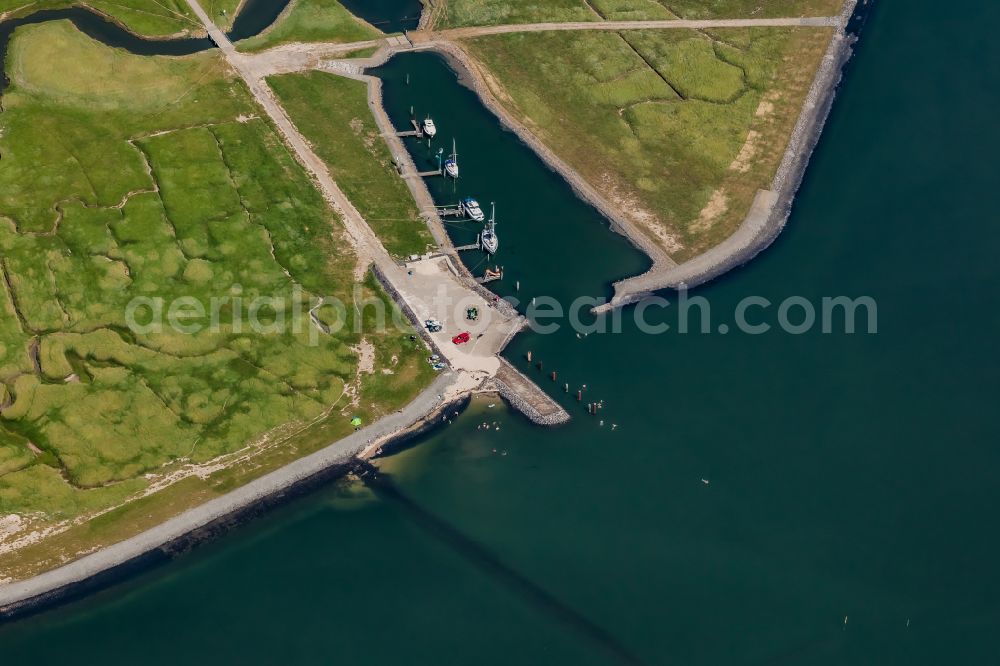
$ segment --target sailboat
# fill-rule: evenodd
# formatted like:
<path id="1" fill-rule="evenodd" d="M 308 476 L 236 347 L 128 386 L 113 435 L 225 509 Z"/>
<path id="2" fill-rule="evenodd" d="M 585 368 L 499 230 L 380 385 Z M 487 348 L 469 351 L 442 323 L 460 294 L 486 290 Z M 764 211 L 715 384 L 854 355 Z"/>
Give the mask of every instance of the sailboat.
<path id="1" fill-rule="evenodd" d="M 459 175 L 459 170 L 457 160 L 457 155 L 454 138 L 453 140 L 453 150 L 451 154 L 444 162 L 444 168 L 447 175 L 457 179 Z"/>
<path id="2" fill-rule="evenodd" d="M 491 215 L 480 237 L 480 245 L 484 251 L 491 255 L 496 254 L 498 247 L 498 238 L 495 229 L 495 203 L 491 203 Z"/>
<path id="3" fill-rule="evenodd" d="M 433 120 L 429 115 L 423 121 L 422 126 L 422 130 L 425 135 L 429 138 L 433 138 L 436 134 L 437 131 L 436 126 Z"/>

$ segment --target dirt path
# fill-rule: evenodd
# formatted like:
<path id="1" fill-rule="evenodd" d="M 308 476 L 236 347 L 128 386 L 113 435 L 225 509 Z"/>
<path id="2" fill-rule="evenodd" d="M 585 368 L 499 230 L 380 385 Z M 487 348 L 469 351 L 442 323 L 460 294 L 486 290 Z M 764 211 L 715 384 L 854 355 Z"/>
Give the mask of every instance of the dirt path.
<path id="1" fill-rule="evenodd" d="M 490 35 L 527 32 L 601 30 L 605 31 L 667 29 L 697 29 L 737 27 L 830 27 L 838 25 L 841 17 L 826 17 L 750 19 L 668 20 L 633 21 L 555 22 L 482 26 L 437 30 L 418 29 L 407 33 L 405 37 L 397 37 L 348 43 L 333 43 L 325 42 L 284 44 L 258 53 L 236 55 L 247 68 L 252 69 L 258 76 L 307 70 L 317 68 L 324 59 L 336 58 L 351 51 L 378 46 L 386 47 L 396 51 L 415 47 L 452 43 L 457 40 Z"/>
<path id="2" fill-rule="evenodd" d="M 835 27 L 840 17 L 808 17 L 804 18 L 729 19 L 685 20 L 681 19 L 665 20 L 630 21 L 554 22 L 467 27 L 439 30 L 419 30 L 406 34 L 414 44 L 425 41 L 464 39 L 481 36 L 525 32 L 599 30 L 610 31 L 660 29 L 691 29 L 769 27 Z"/>
<path id="3" fill-rule="evenodd" d="M 368 48 L 386 46 L 386 39 L 346 43 L 294 43 L 281 45 L 258 53 L 239 53 L 240 59 L 260 77 L 276 74 L 289 73 L 315 68 L 325 59 L 342 57 L 351 52 Z"/>

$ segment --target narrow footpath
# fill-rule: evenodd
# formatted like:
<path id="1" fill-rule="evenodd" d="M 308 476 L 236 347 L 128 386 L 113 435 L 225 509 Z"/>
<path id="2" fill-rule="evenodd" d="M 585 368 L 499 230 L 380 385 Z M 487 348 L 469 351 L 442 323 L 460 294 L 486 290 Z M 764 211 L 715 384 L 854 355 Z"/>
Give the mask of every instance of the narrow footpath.
<path id="1" fill-rule="evenodd" d="M 841 16 L 828 17 L 737 19 L 614 21 L 526 23 L 468 27 L 437 30 L 420 29 L 408 32 L 403 36 L 394 36 L 381 39 L 347 43 L 318 42 L 285 44 L 257 53 L 235 53 L 244 66 L 259 76 L 300 71 L 317 68 L 324 60 L 343 56 L 350 52 L 372 47 L 383 47 L 393 52 L 434 47 L 464 39 L 490 35 L 531 32 L 556 31 L 601 31 L 693 29 L 768 27 L 837 27 Z"/>
<path id="2" fill-rule="evenodd" d="M 526 32 L 595 30 L 610 31 L 662 29 L 695 29 L 763 27 L 834 27 L 837 23 L 837 17 L 808 17 L 800 18 L 721 19 L 689 20 L 680 19 L 623 21 L 555 22 L 514 24 L 468 27 L 439 30 L 417 30 L 406 34 L 414 44 L 425 41 L 462 39 L 480 36 Z"/>

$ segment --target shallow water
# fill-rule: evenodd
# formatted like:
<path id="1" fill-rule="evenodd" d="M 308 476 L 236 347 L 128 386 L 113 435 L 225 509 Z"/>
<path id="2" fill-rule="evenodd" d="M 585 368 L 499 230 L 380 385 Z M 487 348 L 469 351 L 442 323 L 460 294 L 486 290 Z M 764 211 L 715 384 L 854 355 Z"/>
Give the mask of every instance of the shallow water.
<path id="1" fill-rule="evenodd" d="M 942 16 L 937 2 L 913 0 L 876 6 L 785 231 L 774 246 L 749 265 L 699 290 L 723 322 L 742 297 L 870 295 L 878 301 L 878 335 L 641 334 L 626 315 L 621 335 L 521 335 L 507 354 L 567 405 L 575 419 L 558 429 L 536 428 L 498 404 L 478 403 L 404 452 L 379 463 L 403 498 L 342 485 L 311 495 L 169 565 L 82 602 L 0 628 L 5 663 L 64 663 L 81 655 L 107 663 L 207 661 L 250 663 L 616 663 L 635 657 L 649 664 L 925 664 L 994 662 L 1000 576 L 995 567 L 1000 427 L 993 415 L 1000 388 L 997 355 L 1000 234 L 993 197 L 1000 130 L 991 120 L 998 105 L 998 44 L 987 27 L 1000 18 L 1000 8 L 987 4 Z M 582 248 L 544 243 L 540 261 L 533 240 L 551 234 L 538 220 L 522 225 L 517 192 L 500 181 L 520 176 L 519 148 L 443 71 L 433 55 L 385 71 L 411 74 L 410 92 L 389 81 L 393 119 L 405 122 L 408 105 L 436 114 L 444 141 L 457 136 L 463 175 L 458 186 L 498 204 L 503 261 L 527 293 L 602 294 L 635 256 L 579 203 L 555 223 L 580 234 Z M 565 185 L 534 165 L 525 180 L 543 182 L 528 200 L 567 202 Z M 607 404 L 596 420 L 558 389 L 564 379 Z M 561 377 L 555 386 L 521 360 L 529 348 Z M 610 259 L 586 253 L 602 238 Z"/>

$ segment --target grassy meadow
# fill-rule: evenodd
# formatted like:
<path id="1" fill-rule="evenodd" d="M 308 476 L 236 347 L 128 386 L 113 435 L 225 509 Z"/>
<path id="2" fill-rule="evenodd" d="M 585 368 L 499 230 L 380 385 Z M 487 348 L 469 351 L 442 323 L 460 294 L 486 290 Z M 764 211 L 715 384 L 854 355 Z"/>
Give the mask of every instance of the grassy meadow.
<path id="1" fill-rule="evenodd" d="M 769 187 L 831 33 L 829 29 L 801 28 L 753 28 L 698 31 L 557 32 L 488 36 L 462 42 L 464 46 L 485 68 L 489 85 L 499 101 L 674 258 L 684 261 L 728 237 L 742 221 L 757 189 Z"/>
<path id="2" fill-rule="evenodd" d="M 324 42 L 345 43 L 377 39 L 382 36 L 382 32 L 354 16 L 336 0 L 292 0 L 290 5 L 274 25 L 257 36 L 237 42 L 237 48 L 242 51 L 256 52 L 286 43 L 297 42 Z"/>
<path id="3" fill-rule="evenodd" d="M 8 56 L 9 87 L 0 116 L 0 308 L 0 515 L 18 514 L 36 530 L 118 507 L 186 464 L 225 460 L 239 451 L 240 462 L 202 478 L 191 478 L 141 500 L 142 514 L 122 523 L 104 517 L 55 537 L 55 546 L 0 556 L 0 579 L 14 570 L 27 574 L 63 558 L 125 536 L 345 435 L 355 413 L 368 421 L 409 401 L 434 374 L 423 360 L 426 351 L 403 331 L 375 331 L 372 317 L 347 307 L 343 329 L 325 334 L 308 320 L 309 303 L 318 296 L 335 296 L 350 304 L 353 292 L 391 305 L 372 278 L 356 286 L 353 274 L 355 258 L 338 219 L 256 108 L 242 82 L 231 78 L 214 52 L 183 58 L 138 57 L 92 42 L 65 21 L 19 28 Z M 188 333 L 150 326 L 156 306 L 148 301 L 133 314 L 140 327 L 129 326 L 128 307 L 137 298 L 198 303 L 209 313 L 178 321 L 207 325 L 213 308 L 218 326 Z M 258 296 L 268 298 L 255 314 L 263 329 L 250 327 L 246 307 Z M 375 368 L 360 372 L 358 349 L 370 344 Z M 335 316 L 321 309 L 320 317 L 329 324 Z M 307 314 L 293 322 L 295 308 Z"/>
<path id="4" fill-rule="evenodd" d="M 433 27 L 439 29 L 457 27 L 541 22 L 546 21 L 600 21 L 600 16 L 589 7 L 584 0 L 546 0 L 542 3 L 535 0 L 445 0 L 434 7 Z"/>
<path id="5" fill-rule="evenodd" d="M 0 14 L 9 13 L 13 16 L 23 16 L 42 9 L 62 8 L 84 4 L 120 23 L 133 32 L 142 35 L 160 37 L 202 31 L 202 27 L 185 0 L 89 0 L 82 2 L 78 0 L 0 0 Z M 232 13 L 240 0 L 203 0 L 202 7 L 223 21 L 227 18 L 220 13 L 224 9 Z"/>
<path id="6" fill-rule="evenodd" d="M 309 140 L 329 168 L 331 174 L 378 235 L 388 250 L 398 257 L 423 253 L 432 240 L 425 223 L 421 220 L 410 192 L 397 173 L 390 154 L 367 105 L 367 88 L 365 83 L 327 73 L 313 72 L 269 77 L 268 82 L 299 129 Z"/>
<path id="7" fill-rule="evenodd" d="M 675 18 L 694 19 L 721 18 L 747 18 L 829 16 L 839 13 L 844 0 L 663 0 L 472 0 L 446 0 L 436 4 L 434 12 L 434 27 L 441 28 L 522 23 L 615 20 L 662 20 Z"/>

